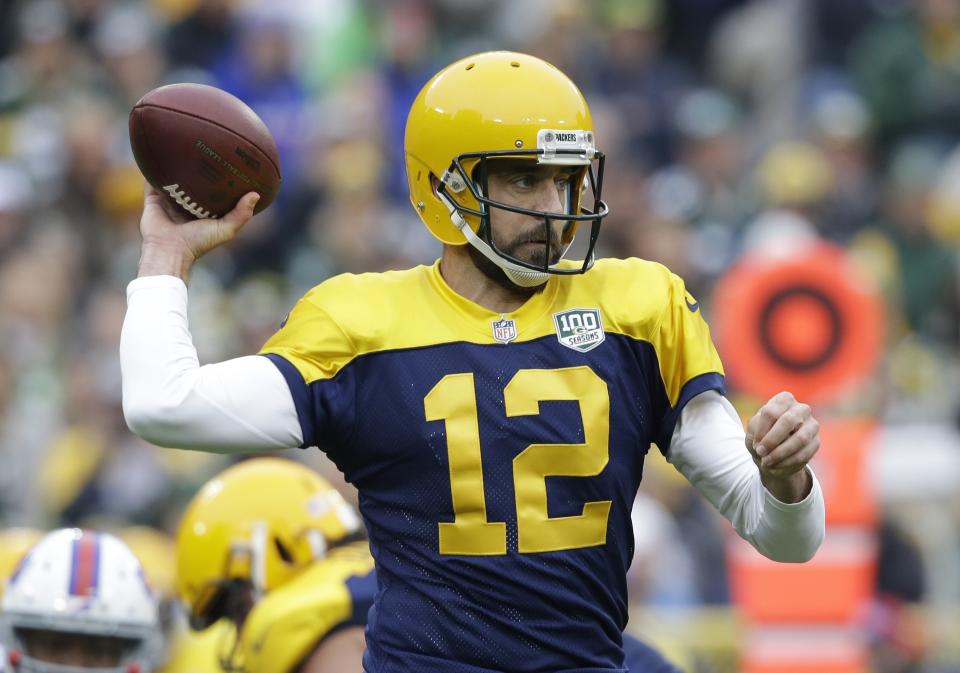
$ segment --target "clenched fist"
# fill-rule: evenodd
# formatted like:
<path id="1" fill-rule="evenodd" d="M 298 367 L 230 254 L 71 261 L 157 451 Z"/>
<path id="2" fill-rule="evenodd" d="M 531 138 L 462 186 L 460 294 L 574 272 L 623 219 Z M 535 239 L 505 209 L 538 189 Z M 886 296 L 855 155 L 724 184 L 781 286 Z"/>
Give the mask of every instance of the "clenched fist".
<path id="1" fill-rule="evenodd" d="M 750 420 L 747 427 L 745 443 L 761 473 L 761 478 L 766 488 L 779 500 L 790 503 L 799 501 L 806 497 L 812 486 L 812 480 L 806 466 L 820 447 L 819 422 L 813 417 L 810 405 L 798 402 L 790 392 L 781 392 L 771 398 Z"/>

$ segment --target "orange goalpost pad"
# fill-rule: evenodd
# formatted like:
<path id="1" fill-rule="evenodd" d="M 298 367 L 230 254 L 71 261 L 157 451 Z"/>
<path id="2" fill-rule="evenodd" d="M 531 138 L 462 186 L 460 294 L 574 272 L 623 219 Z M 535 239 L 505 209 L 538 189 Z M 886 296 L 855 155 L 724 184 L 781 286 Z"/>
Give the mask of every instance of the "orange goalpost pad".
<path id="1" fill-rule="evenodd" d="M 876 572 L 877 544 L 872 532 L 853 529 L 828 529 L 826 539 L 814 559 L 803 564 L 779 563 L 767 559 L 734 534 L 728 539 L 727 558 L 732 597 L 735 605 L 748 623 L 787 623 L 792 622 L 850 624 L 860 618 L 874 591 Z"/>

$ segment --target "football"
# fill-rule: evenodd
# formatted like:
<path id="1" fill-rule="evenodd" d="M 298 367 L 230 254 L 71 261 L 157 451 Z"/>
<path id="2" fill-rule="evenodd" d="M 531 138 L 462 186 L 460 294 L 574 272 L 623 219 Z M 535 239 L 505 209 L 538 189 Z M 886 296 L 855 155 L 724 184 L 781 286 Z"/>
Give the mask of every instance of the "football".
<path id="1" fill-rule="evenodd" d="M 278 192 L 281 181 L 277 148 L 270 131 L 252 109 L 236 97 L 218 88 L 200 84 L 184 83 L 159 87 L 147 93 L 134 105 L 129 118 L 129 135 L 134 156 L 140 170 L 151 185 L 164 192 L 184 210 L 196 218 L 215 218 L 227 214 L 244 194 L 254 191 L 261 195 L 254 212 L 260 212 L 272 202 Z"/>

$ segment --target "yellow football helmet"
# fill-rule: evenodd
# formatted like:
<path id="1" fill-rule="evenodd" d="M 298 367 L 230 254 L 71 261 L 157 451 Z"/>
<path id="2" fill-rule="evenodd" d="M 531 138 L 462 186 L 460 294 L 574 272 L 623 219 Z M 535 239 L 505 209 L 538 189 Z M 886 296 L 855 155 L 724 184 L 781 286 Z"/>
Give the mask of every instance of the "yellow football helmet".
<path id="1" fill-rule="evenodd" d="M 195 629 L 202 629 L 224 616 L 235 616 L 238 610 L 248 610 L 251 602 L 292 578 L 314 561 L 324 556 L 328 547 L 360 531 L 360 521 L 356 512 L 329 483 L 309 468 L 292 461 L 275 458 L 254 458 L 230 467 L 204 485 L 188 506 L 180 524 L 177 537 L 176 592 L 188 607 L 191 624 Z"/>
<path id="2" fill-rule="evenodd" d="M 608 210 L 601 199 L 603 156 L 595 147 L 593 125 L 588 105 L 578 88 L 565 74 L 547 62 L 525 54 L 501 51 L 477 54 L 453 63 L 436 74 L 422 89 L 411 107 L 405 131 L 405 162 L 411 202 L 432 234 L 446 245 L 470 244 L 503 270 L 511 281 L 524 287 L 544 283 L 547 273 L 562 274 L 583 273 L 592 266 L 600 224 Z M 583 264 L 532 264 L 499 250 L 493 242 L 489 215 L 491 207 L 541 217 L 549 230 L 551 220 L 564 222 L 562 241 L 564 254 L 572 243 L 579 222 L 592 222 L 590 243 Z M 488 160 L 500 158 L 525 159 L 538 163 L 580 167 L 567 186 L 566 212 L 554 213 L 527 209 L 489 199 L 486 181 Z M 585 207 L 583 196 L 588 186 L 592 188 L 591 209 Z"/>
<path id="3" fill-rule="evenodd" d="M 0 531 L 0 596 L 2 596 L 5 584 L 17 567 L 24 556 L 43 535 L 42 531 L 29 528 L 8 528 Z"/>

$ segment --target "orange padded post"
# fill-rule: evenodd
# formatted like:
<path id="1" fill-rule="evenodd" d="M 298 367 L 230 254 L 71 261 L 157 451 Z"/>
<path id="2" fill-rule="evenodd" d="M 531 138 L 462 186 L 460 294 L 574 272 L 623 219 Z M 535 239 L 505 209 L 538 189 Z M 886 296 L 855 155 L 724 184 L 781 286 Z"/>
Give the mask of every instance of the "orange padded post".
<path id="1" fill-rule="evenodd" d="M 872 529 L 876 526 L 877 516 L 876 496 L 870 484 L 868 464 L 874 437 L 875 422 L 870 419 L 834 419 L 821 421 L 821 447 L 811 464 L 823 489 L 826 506 L 826 521 L 828 528 L 834 526 L 858 526 Z"/>
<path id="2" fill-rule="evenodd" d="M 734 535 L 728 545 L 728 560 L 732 595 L 735 603 L 748 622 L 800 622 L 848 624 L 858 618 L 872 595 L 876 573 L 876 543 L 874 537 L 865 531 L 829 529 L 825 541 L 814 559 L 804 564 L 783 564 L 767 559 Z"/>

